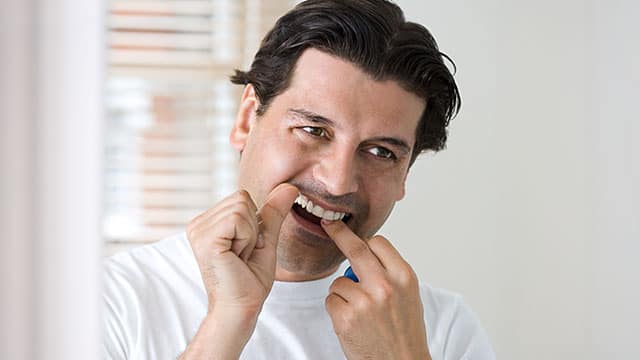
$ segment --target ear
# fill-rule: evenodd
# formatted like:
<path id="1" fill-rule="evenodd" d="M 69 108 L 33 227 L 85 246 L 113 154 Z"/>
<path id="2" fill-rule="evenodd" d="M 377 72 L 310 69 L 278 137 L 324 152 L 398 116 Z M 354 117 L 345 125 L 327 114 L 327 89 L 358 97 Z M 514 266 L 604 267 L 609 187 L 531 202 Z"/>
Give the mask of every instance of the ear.
<path id="1" fill-rule="evenodd" d="M 233 147 L 239 151 L 243 150 L 245 146 L 251 130 L 255 123 L 256 117 L 256 111 L 259 105 L 259 102 L 255 94 L 254 88 L 252 84 L 248 84 L 244 89 L 236 119 L 230 134 L 230 142 Z"/>

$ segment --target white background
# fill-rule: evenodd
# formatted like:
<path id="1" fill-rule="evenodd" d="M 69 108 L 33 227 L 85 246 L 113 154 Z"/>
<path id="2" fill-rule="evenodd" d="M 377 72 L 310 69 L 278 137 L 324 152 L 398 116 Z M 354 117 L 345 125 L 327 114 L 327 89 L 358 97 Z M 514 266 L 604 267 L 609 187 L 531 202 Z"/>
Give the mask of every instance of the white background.
<path id="1" fill-rule="evenodd" d="M 406 1 L 399 1 L 409 18 L 428 25 L 445 51 L 455 59 L 464 102 L 462 114 L 453 122 L 448 150 L 418 161 L 410 173 L 407 196 L 382 232 L 395 241 L 425 282 L 462 293 L 483 321 L 500 359 L 639 359 L 636 336 L 640 334 L 639 243 L 639 149 L 633 141 L 640 139 L 637 110 L 640 77 L 639 4 L 633 1 Z M 99 228 L 102 112 L 103 3 L 71 0 L 53 2 L 8 0 L 0 13 L 0 107 L 2 155 L 1 247 L 1 359 L 98 359 L 100 232 Z"/>
<path id="2" fill-rule="evenodd" d="M 640 100 L 640 3 L 632 1 L 398 1 L 409 19 L 425 24 L 434 34 L 442 50 L 456 61 L 463 102 L 462 114 L 452 122 L 448 150 L 419 159 L 409 175 L 407 195 L 382 231 L 395 242 L 425 282 L 462 293 L 487 328 L 499 359 L 639 359 L 638 336 L 640 332 L 640 147 L 640 119 L 637 107 Z"/>

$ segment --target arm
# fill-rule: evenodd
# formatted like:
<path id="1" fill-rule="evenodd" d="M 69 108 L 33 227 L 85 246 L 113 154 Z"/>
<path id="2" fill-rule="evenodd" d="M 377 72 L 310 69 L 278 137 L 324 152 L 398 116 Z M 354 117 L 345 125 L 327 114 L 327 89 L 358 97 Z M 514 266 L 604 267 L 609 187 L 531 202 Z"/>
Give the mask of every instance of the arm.
<path id="1" fill-rule="evenodd" d="M 233 313 L 229 312 L 219 314 L 209 313 L 203 321 L 198 331 L 187 347 L 185 351 L 180 357 L 181 360 L 192 359 L 237 359 L 239 356 L 254 330 L 257 316 L 249 313 Z"/>

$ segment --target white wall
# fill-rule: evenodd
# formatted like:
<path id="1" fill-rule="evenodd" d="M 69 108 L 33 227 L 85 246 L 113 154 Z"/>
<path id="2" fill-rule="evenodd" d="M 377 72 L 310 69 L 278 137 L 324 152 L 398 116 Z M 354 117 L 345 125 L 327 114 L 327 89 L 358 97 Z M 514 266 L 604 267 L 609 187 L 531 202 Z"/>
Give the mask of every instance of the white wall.
<path id="1" fill-rule="evenodd" d="M 638 140 L 637 110 L 640 55 L 640 28 L 634 20 L 640 9 L 633 1 L 461 1 L 397 1 L 410 19 L 424 24 L 434 33 L 443 51 L 452 56 L 459 68 L 457 76 L 463 97 L 463 111 L 451 125 L 448 150 L 416 162 L 409 178 L 407 195 L 382 231 L 391 237 L 426 282 L 462 293 L 477 313 L 490 334 L 499 359 L 636 359 L 640 352 L 632 343 L 640 327 L 639 311 L 632 307 L 640 302 L 640 290 L 634 282 L 640 273 L 638 231 L 640 201 L 638 197 L 638 171 L 639 150 L 631 138 Z"/>
<path id="2" fill-rule="evenodd" d="M 595 116 L 595 146 L 592 153 L 596 166 L 596 236 L 593 246 L 593 283 L 590 296 L 593 300 L 591 316 L 595 352 L 600 359 L 639 359 L 638 338 L 640 331 L 640 222 L 640 131 L 638 104 L 640 97 L 640 27 L 637 20 L 640 13 L 640 3 L 629 1 L 598 1 L 593 9 L 596 14 L 594 35 L 595 85 L 592 90 Z"/>

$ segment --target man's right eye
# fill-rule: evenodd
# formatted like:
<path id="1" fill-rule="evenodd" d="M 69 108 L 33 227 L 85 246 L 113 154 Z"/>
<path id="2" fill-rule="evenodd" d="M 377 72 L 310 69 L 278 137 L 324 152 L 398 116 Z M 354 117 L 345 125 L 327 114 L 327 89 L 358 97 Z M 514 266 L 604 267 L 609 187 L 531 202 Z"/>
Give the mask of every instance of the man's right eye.
<path id="1" fill-rule="evenodd" d="M 317 137 L 325 137 L 328 135 L 327 134 L 324 128 L 318 127 L 309 126 L 305 126 L 300 128 L 301 129 L 305 132 L 312 136 Z"/>

